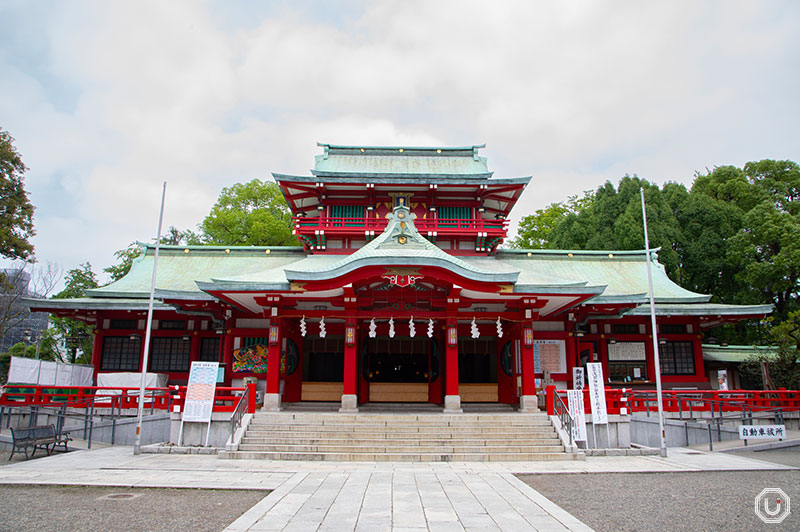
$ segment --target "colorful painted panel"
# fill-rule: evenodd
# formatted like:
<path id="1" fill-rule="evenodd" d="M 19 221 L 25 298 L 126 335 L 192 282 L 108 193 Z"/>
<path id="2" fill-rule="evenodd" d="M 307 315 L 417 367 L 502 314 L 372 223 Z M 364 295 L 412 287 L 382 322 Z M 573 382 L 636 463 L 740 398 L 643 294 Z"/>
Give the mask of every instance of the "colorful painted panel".
<path id="1" fill-rule="evenodd" d="M 233 371 L 238 372 L 267 373 L 268 348 L 265 344 L 255 344 L 235 350 L 233 351 Z"/>

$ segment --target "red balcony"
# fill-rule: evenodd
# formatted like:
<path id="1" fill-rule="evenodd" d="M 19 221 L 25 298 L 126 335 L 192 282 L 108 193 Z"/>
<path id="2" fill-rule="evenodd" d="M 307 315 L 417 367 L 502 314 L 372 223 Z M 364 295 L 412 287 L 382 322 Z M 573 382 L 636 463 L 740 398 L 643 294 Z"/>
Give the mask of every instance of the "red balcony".
<path id="1" fill-rule="evenodd" d="M 424 237 L 432 232 L 436 232 L 438 237 L 453 236 L 465 237 L 482 235 L 488 239 L 498 238 L 503 239 L 507 234 L 509 220 L 463 219 L 423 219 L 419 218 L 413 221 L 417 229 Z M 374 231 L 376 235 L 384 230 L 387 224 L 387 220 L 383 218 L 299 217 L 293 218 L 296 235 L 315 235 L 319 231 L 323 231 L 329 236 L 363 235 L 367 231 Z"/>

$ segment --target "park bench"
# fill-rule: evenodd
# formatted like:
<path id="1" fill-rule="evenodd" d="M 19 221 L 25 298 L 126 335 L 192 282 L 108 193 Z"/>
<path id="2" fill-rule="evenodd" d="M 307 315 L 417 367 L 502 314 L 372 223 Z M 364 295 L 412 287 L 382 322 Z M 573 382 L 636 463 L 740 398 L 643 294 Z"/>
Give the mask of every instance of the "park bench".
<path id="1" fill-rule="evenodd" d="M 12 451 L 9 460 L 13 457 L 15 450 L 23 450 L 28 460 L 28 448 L 32 448 L 31 456 L 34 456 L 36 449 L 44 448 L 49 456 L 57 445 L 64 445 L 64 450 L 68 452 L 67 443 L 73 439 L 69 437 L 69 432 L 57 433 L 54 424 L 38 426 L 23 428 L 11 428 L 12 438 Z"/>

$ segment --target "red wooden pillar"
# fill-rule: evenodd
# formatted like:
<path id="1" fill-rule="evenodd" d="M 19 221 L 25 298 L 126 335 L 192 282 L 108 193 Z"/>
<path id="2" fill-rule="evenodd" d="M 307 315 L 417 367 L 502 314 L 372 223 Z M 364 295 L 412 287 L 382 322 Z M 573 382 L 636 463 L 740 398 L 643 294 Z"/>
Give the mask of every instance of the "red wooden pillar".
<path id="1" fill-rule="evenodd" d="M 446 375 L 445 387 L 445 412 L 461 412 L 461 404 L 459 392 L 458 349 L 458 326 L 457 319 L 453 318 L 447 318 L 446 324 L 445 377 Z"/>
<path id="2" fill-rule="evenodd" d="M 281 327 L 279 319 L 272 317 L 270 324 L 268 342 L 267 364 L 266 385 L 266 390 L 263 409 L 275 411 L 280 409 L 280 367 Z"/>
<path id="3" fill-rule="evenodd" d="M 522 384 L 520 400 L 520 411 L 525 412 L 534 411 L 538 409 L 535 385 L 534 347 L 532 323 L 526 323 L 522 328 L 521 356 Z"/>
<path id="4" fill-rule="evenodd" d="M 226 324 L 226 328 L 224 332 L 223 344 L 222 361 L 225 365 L 225 386 L 231 386 L 233 371 L 233 364 L 234 338 Z"/>
<path id="5" fill-rule="evenodd" d="M 343 379 L 343 392 L 341 403 L 340 412 L 357 412 L 357 384 L 358 380 L 357 359 L 357 343 L 356 324 L 354 319 L 347 319 L 345 326 L 344 364 Z"/>

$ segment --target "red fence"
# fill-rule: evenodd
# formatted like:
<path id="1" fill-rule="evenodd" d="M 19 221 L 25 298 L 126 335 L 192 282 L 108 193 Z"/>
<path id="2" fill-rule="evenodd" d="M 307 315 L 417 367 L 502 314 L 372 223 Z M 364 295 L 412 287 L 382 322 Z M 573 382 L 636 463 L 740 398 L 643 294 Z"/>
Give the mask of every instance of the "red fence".
<path id="1" fill-rule="evenodd" d="M 60 407 L 64 405 L 75 408 L 86 408 L 92 405 L 97 408 L 138 409 L 140 388 L 136 387 L 65 387 L 22 385 L 6 385 L 0 398 L 0 406 L 45 406 Z M 176 406 L 182 412 L 186 393 L 186 386 L 172 386 L 164 388 L 145 388 L 144 408 L 148 409 L 174 411 Z M 213 412 L 233 412 L 245 387 L 216 387 Z M 249 396 L 248 413 L 255 412 L 255 388 L 253 384 Z"/>
<path id="2" fill-rule="evenodd" d="M 740 412 L 744 409 L 755 412 L 774 409 L 781 409 L 785 411 L 800 410 L 800 391 L 796 390 L 731 390 L 727 391 L 713 390 L 664 390 L 662 394 L 663 411 L 668 412 L 702 412 L 715 411 Z M 656 391 L 647 391 L 605 388 L 607 410 L 609 414 L 620 414 L 621 408 L 627 408 L 627 413 L 659 410 Z M 583 390 L 585 412 L 590 414 L 591 410 L 588 388 Z M 557 390 L 558 394 L 566 401 L 566 390 Z M 551 413 L 551 407 L 548 401 L 548 413 Z M 549 399 L 551 391 L 547 395 Z"/>

